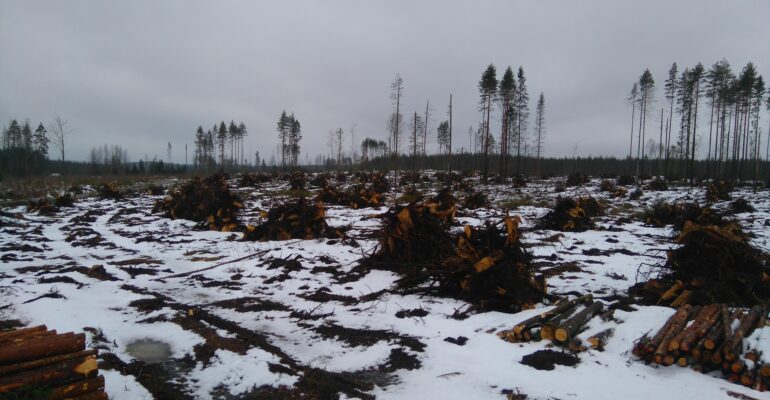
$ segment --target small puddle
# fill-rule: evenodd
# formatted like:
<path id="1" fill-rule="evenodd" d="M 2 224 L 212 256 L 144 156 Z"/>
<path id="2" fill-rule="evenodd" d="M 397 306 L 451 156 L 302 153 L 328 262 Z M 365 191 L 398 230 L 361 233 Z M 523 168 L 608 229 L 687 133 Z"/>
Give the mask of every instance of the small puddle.
<path id="1" fill-rule="evenodd" d="M 169 360 L 171 356 L 171 348 L 169 344 L 161 341 L 150 339 L 142 339 L 129 343 L 126 347 L 126 352 L 136 359 L 144 362 L 150 364 L 160 363 Z"/>

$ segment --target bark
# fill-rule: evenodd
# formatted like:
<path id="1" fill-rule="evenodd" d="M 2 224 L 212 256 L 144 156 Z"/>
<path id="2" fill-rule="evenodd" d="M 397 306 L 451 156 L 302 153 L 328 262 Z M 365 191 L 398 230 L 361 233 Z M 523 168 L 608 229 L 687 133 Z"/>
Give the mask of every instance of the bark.
<path id="1" fill-rule="evenodd" d="M 662 338 L 654 353 L 655 354 L 654 358 L 656 363 L 662 363 L 665 355 L 666 355 L 669 343 L 684 327 L 693 309 L 691 305 L 685 305 L 677 310 L 675 314 L 670 318 L 671 324 L 668 330 Z"/>
<path id="2" fill-rule="evenodd" d="M 59 400 L 75 398 L 80 398 L 76 396 L 94 393 L 103 393 L 105 385 L 104 376 L 97 376 L 97 377 L 78 382 L 72 383 L 62 386 L 53 389 L 48 400 Z"/>
<path id="3" fill-rule="evenodd" d="M 614 334 L 614 328 L 609 328 L 592 336 L 587 339 L 587 341 L 591 346 L 594 349 L 598 350 L 602 350 L 611 336 Z"/>
<path id="4" fill-rule="evenodd" d="M 668 347 L 668 351 L 680 350 L 680 345 L 685 336 L 689 334 L 692 329 L 697 328 L 699 321 L 703 316 L 707 308 L 703 307 L 695 306 L 692 311 L 690 315 L 694 315 L 693 323 L 675 335 L 669 342 Z"/>
<path id="5" fill-rule="evenodd" d="M 542 324 L 540 331 L 541 340 L 553 340 L 554 338 L 555 331 L 561 323 L 571 316 L 577 309 L 577 305 L 574 305 L 562 313 L 551 318 L 547 321 Z"/>
<path id="6" fill-rule="evenodd" d="M 703 347 L 708 350 L 713 350 L 722 339 L 724 334 L 723 323 L 721 320 L 718 320 L 711 328 L 707 334 L 703 342 Z M 721 316 L 721 310 L 720 312 L 720 318 Z"/>
<path id="7" fill-rule="evenodd" d="M 96 359 L 92 356 L 88 356 L 69 360 L 34 370 L 19 373 L 7 376 L 0 377 L 0 393 L 4 393 L 21 388 L 25 386 L 34 384 L 36 385 L 64 384 L 91 377 L 95 377 L 98 373 Z"/>
<path id="8" fill-rule="evenodd" d="M 85 350 L 80 352 L 58 355 L 29 361 L 10 365 L 0 366 L 0 376 L 4 376 L 49 365 L 73 359 L 96 355 L 96 350 Z"/>
<path id="9" fill-rule="evenodd" d="M 26 328 L 5 332 L 0 332 L 0 343 L 3 343 L 7 341 L 15 338 L 22 337 L 32 334 L 36 332 L 44 332 L 48 330 L 45 325 L 38 326 Z"/>
<path id="10" fill-rule="evenodd" d="M 554 335 L 556 340 L 562 343 L 566 342 L 575 336 L 583 326 L 587 322 L 595 315 L 601 312 L 603 308 L 603 303 L 599 301 L 594 301 L 593 303 L 588 305 L 582 310 L 561 324 L 556 330 Z"/>
<path id="11" fill-rule="evenodd" d="M 686 330 L 688 331 L 682 339 L 680 343 L 680 347 L 682 351 L 689 352 L 696 341 L 704 337 L 717 320 L 720 314 L 720 307 L 716 304 L 705 307 L 704 308 L 701 319 L 697 320 L 693 323 L 694 328 Z"/>
<path id="12" fill-rule="evenodd" d="M 24 342 L 3 347 L 0 351 L 0 365 L 15 363 L 32 360 L 39 358 L 80 351 L 85 348 L 85 334 L 80 334 L 66 333 L 52 337 L 41 337 L 28 340 Z"/>
<path id="13" fill-rule="evenodd" d="M 592 295 L 586 295 L 570 300 L 564 300 L 557 303 L 552 309 L 535 316 L 516 325 L 513 329 L 514 334 L 519 335 L 524 331 L 529 329 L 553 317 L 562 313 L 577 304 L 592 301 Z"/>
<path id="14" fill-rule="evenodd" d="M 725 356 L 726 355 L 728 359 L 735 357 L 737 358 L 740 353 L 742 353 L 742 344 L 743 338 L 749 335 L 760 315 L 762 311 L 762 307 L 758 305 L 751 308 L 749 313 L 745 315 L 732 337 L 727 343 L 728 345 Z"/>

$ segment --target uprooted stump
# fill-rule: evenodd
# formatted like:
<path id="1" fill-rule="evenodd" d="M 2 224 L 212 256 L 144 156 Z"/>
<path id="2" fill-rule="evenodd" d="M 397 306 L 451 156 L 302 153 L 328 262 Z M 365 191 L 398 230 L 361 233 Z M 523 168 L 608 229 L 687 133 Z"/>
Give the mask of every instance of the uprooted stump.
<path id="1" fill-rule="evenodd" d="M 655 269 L 658 276 L 646 282 L 639 282 L 631 288 L 630 294 L 641 297 L 644 303 L 670 305 L 676 307 L 686 304 L 706 304 L 718 302 L 741 306 L 749 306 L 763 303 L 770 300 L 770 255 L 752 246 L 737 224 L 732 224 L 721 227 L 713 225 L 701 225 L 688 221 L 675 241 L 682 246 L 668 252 L 668 257 L 664 264 Z"/>
<path id="2" fill-rule="evenodd" d="M 169 195 L 155 204 L 152 212 L 161 212 L 167 217 L 174 219 L 185 219 L 198 222 L 197 229 L 219 230 L 225 232 L 236 230 L 239 226 L 238 214 L 243 205 L 238 196 L 231 191 L 223 174 L 215 174 L 203 179 L 196 177 L 171 190 Z"/>
<path id="3" fill-rule="evenodd" d="M 263 223 L 257 226 L 251 225 L 247 226 L 242 239 L 248 241 L 267 241 L 278 240 L 328 238 L 339 238 L 343 236 L 341 230 L 330 227 L 325 221 L 325 210 L 322 203 L 310 203 L 303 198 L 299 198 L 296 202 L 280 205 L 269 210 Z"/>
<path id="4" fill-rule="evenodd" d="M 602 213 L 602 207 L 593 197 L 583 197 L 576 200 L 569 197 L 558 197 L 553 209 L 541 218 L 537 226 L 541 229 L 549 229 L 563 231 L 567 231 L 582 232 L 594 228 L 592 218 Z"/>

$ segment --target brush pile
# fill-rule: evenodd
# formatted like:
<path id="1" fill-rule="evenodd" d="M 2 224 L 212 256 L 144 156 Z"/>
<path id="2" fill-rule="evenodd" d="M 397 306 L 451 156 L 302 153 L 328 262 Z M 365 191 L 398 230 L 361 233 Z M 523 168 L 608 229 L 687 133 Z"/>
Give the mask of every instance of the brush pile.
<path id="1" fill-rule="evenodd" d="M 727 220 L 717 211 L 709 207 L 703 208 L 695 203 L 671 204 L 661 201 L 654 203 L 651 208 L 645 211 L 643 219 L 646 224 L 658 227 L 662 227 L 668 225 L 673 225 L 674 229 L 678 231 L 682 230 L 687 221 L 702 225 L 728 226 L 731 222 Z"/>
<path id="2" fill-rule="evenodd" d="M 462 207 L 466 209 L 476 209 L 486 207 L 489 205 L 489 198 L 484 192 L 472 190 L 466 194 L 462 204 Z"/>
<path id="3" fill-rule="evenodd" d="M 348 190 L 343 192 L 332 186 L 325 186 L 317 196 L 316 200 L 324 203 L 350 207 L 354 209 L 373 207 L 378 207 L 382 204 L 383 198 L 381 194 L 372 189 L 361 186 L 355 186 Z"/>
<path id="4" fill-rule="evenodd" d="M 196 177 L 177 187 L 170 190 L 169 195 L 155 204 L 152 212 L 162 212 L 164 216 L 173 219 L 185 219 L 198 222 L 197 229 L 206 229 L 227 232 L 235 230 L 239 227 L 238 214 L 243 205 L 238 196 L 231 191 L 223 174 L 215 174 L 203 179 Z"/>
<path id="5" fill-rule="evenodd" d="M 636 179 L 634 176 L 628 175 L 621 175 L 621 176 L 617 178 L 616 184 L 619 186 L 628 186 L 635 185 L 636 183 Z"/>
<path id="6" fill-rule="evenodd" d="M 624 187 L 620 187 L 615 185 L 611 180 L 606 179 L 601 181 L 600 186 L 601 191 L 610 193 L 610 196 L 614 198 L 622 198 L 626 196 L 628 192 Z"/>
<path id="7" fill-rule="evenodd" d="M 728 181 L 723 179 L 719 179 L 711 182 L 707 186 L 705 195 L 705 199 L 707 203 L 711 203 L 716 202 L 722 200 L 727 201 L 731 200 L 731 193 L 733 189 L 733 185 Z"/>
<path id="8" fill-rule="evenodd" d="M 486 223 L 484 227 L 478 229 L 467 226 L 454 240 L 448 232 L 447 214 L 442 214 L 421 203 L 414 203 L 404 207 L 397 207 L 386 214 L 386 227 L 377 252 L 363 263 L 375 268 L 391 270 L 403 275 L 397 282 L 397 288 L 404 293 L 424 293 L 461 299 L 470 302 L 480 311 L 517 312 L 541 301 L 545 294 L 545 282 L 541 279 L 536 279 L 531 264 L 531 257 L 521 245 L 518 228 L 519 218 L 506 217 L 498 224 Z"/>
<path id="9" fill-rule="evenodd" d="M 511 329 L 499 332 L 498 336 L 502 339 L 513 343 L 545 340 L 551 340 L 555 345 L 563 346 L 569 350 L 575 352 L 585 351 L 587 347 L 577 336 L 583 331 L 590 320 L 604 310 L 603 302 L 593 300 L 592 295 L 585 295 L 571 300 L 563 299 L 556 303 L 551 309 L 519 323 Z M 602 350 L 608 339 L 613 333 L 612 329 L 608 329 L 588 338 L 587 342 L 593 349 Z"/>
<path id="10" fill-rule="evenodd" d="M 52 215 L 58 212 L 63 207 L 74 207 L 74 199 L 71 194 L 65 193 L 54 198 L 54 202 L 52 205 L 49 198 L 41 198 L 37 200 L 30 200 L 27 206 L 27 212 L 37 212 L 41 215 Z"/>
<path id="11" fill-rule="evenodd" d="M 261 184 L 266 183 L 272 181 L 272 176 L 262 173 L 249 173 L 241 176 L 238 182 L 238 187 L 255 187 Z"/>
<path id="12" fill-rule="evenodd" d="M 374 172 L 370 173 L 360 172 L 356 174 L 356 177 L 362 185 L 367 185 L 376 192 L 384 194 L 390 190 L 390 184 L 387 179 L 385 175 L 381 172 Z"/>
<path id="13" fill-rule="evenodd" d="M 325 210 L 321 202 L 312 204 L 300 197 L 295 203 L 287 203 L 271 209 L 266 213 L 266 221 L 257 226 L 248 225 L 243 236 L 244 241 L 265 241 L 299 239 L 309 240 L 319 238 L 339 238 L 343 236 L 341 231 L 328 226 L 325 219 Z"/>
<path id="14" fill-rule="evenodd" d="M 106 182 L 99 185 L 97 189 L 97 193 L 101 199 L 108 199 L 119 200 L 123 198 L 123 196 L 120 191 L 117 182 Z"/>
<path id="15" fill-rule="evenodd" d="M 665 180 L 664 180 L 657 178 L 648 183 L 648 184 L 644 186 L 645 191 L 646 190 L 655 191 L 666 191 L 668 190 L 668 186 Z"/>
<path id="16" fill-rule="evenodd" d="M 289 186 L 290 184 L 290 189 L 296 191 L 305 190 L 306 182 L 306 174 L 302 171 L 295 171 L 288 176 Z"/>
<path id="17" fill-rule="evenodd" d="M 568 187 L 580 186 L 584 185 L 590 181 L 590 178 L 586 175 L 579 172 L 575 172 L 568 175 L 565 184 Z"/>
<path id="18" fill-rule="evenodd" d="M 547 229 L 565 231 L 581 232 L 594 228 L 592 218 L 602 213 L 602 207 L 593 197 L 583 197 L 576 200 L 569 197 L 558 197 L 553 209 L 541 218 L 537 226 L 540 229 Z"/>
<path id="19" fill-rule="evenodd" d="M 422 203 L 430 209 L 432 213 L 441 219 L 445 219 L 449 221 L 453 221 L 456 214 L 456 209 L 457 199 L 454 197 L 450 188 L 442 188 L 435 197 L 426 200 Z"/>
<path id="20" fill-rule="evenodd" d="M 321 188 L 325 188 L 330 185 L 329 184 L 331 179 L 331 175 L 328 173 L 319 173 L 314 175 L 312 179 L 310 180 L 310 184 Z"/>
<path id="21" fill-rule="evenodd" d="M 675 241 L 682 246 L 668 252 L 667 262 L 658 268 L 658 278 L 634 285 L 629 293 L 641 297 L 644 304 L 658 304 L 679 307 L 686 304 L 704 305 L 717 302 L 740 306 L 750 306 L 767 302 L 770 298 L 770 256 L 750 244 L 738 225 L 730 224 L 725 226 L 701 225 L 688 221 Z"/>
<path id="22" fill-rule="evenodd" d="M 10 331 L 0 332 L 0 398 L 7 399 L 93 399 L 104 400 L 108 398 L 104 390 L 105 384 L 104 377 L 99 375 L 95 350 L 85 350 L 85 334 L 64 333 L 59 335 L 55 330 L 48 330 L 44 325 Z"/>
<path id="23" fill-rule="evenodd" d="M 767 326 L 768 307 L 756 305 L 746 312 L 742 309 L 731 309 L 725 304 L 717 303 L 699 306 L 684 305 L 677 310 L 653 337 L 646 335 L 637 340 L 632 353 L 646 363 L 668 366 L 675 364 L 681 367 L 689 366 L 694 370 L 705 373 L 720 371 L 730 382 L 737 383 L 764 392 L 770 383 L 770 355 L 762 354 L 759 349 L 751 348 L 751 340 L 746 340 L 755 331 L 759 334 L 770 332 Z"/>
<path id="24" fill-rule="evenodd" d="M 757 210 L 745 199 L 741 197 L 734 200 L 730 203 L 730 208 L 731 212 L 736 213 L 742 213 L 753 212 Z"/>
<path id="25" fill-rule="evenodd" d="M 424 182 L 429 182 L 431 179 L 426 176 L 422 176 L 420 173 L 404 172 L 399 179 L 399 186 L 405 186 L 411 184 L 418 184 Z"/>

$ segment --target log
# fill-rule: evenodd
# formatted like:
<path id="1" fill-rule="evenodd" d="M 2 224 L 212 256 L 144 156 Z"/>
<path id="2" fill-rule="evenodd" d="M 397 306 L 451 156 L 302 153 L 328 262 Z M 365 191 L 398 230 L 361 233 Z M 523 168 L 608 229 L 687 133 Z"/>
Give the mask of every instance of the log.
<path id="1" fill-rule="evenodd" d="M 97 392 L 103 392 L 105 385 L 104 377 L 102 375 L 83 381 L 72 383 L 52 389 L 50 394 L 48 400 L 59 400 L 70 399 L 76 396 Z"/>
<path id="2" fill-rule="evenodd" d="M 759 374 L 763 377 L 768 378 L 766 377 L 770 377 L 770 364 L 763 364 L 759 369 Z"/>
<path id="3" fill-rule="evenodd" d="M 692 319 L 693 322 L 688 326 L 682 330 L 678 333 L 669 341 L 668 350 L 669 351 L 679 350 L 680 344 L 684 337 L 688 332 L 694 328 L 696 328 L 699 323 L 699 319 L 703 317 L 704 312 L 707 311 L 705 307 L 698 306 L 694 306 L 690 314 L 694 316 Z"/>
<path id="4" fill-rule="evenodd" d="M 23 371 L 29 370 L 64 361 L 76 358 L 82 358 L 88 356 L 92 356 L 96 355 L 96 350 L 85 350 L 79 352 L 63 354 L 15 364 L 0 366 L 0 376 L 3 376 Z"/>
<path id="5" fill-rule="evenodd" d="M 43 332 L 47 331 L 46 325 L 40 325 L 38 326 L 9 331 L 4 332 L 0 332 L 0 344 L 6 342 L 6 341 L 16 337 L 21 337 L 29 335 L 35 332 Z"/>
<path id="6" fill-rule="evenodd" d="M 4 365 L 32 360 L 57 355 L 81 351 L 85 348 L 85 335 L 82 333 L 76 335 L 73 333 L 66 333 L 52 337 L 41 337 L 20 343 L 14 344 L 0 348 L 0 365 Z"/>
<path id="7" fill-rule="evenodd" d="M 685 305 L 677 310 L 674 315 L 670 319 L 672 322 L 668 330 L 657 347 L 654 353 L 654 359 L 656 363 L 662 363 L 668 349 L 669 341 L 677 335 L 684 327 L 689 315 L 693 309 L 691 305 Z"/>
<path id="8" fill-rule="evenodd" d="M 45 337 L 56 336 L 57 334 L 56 330 L 52 330 L 48 331 L 33 331 L 25 335 L 9 338 L 2 343 L 0 343 L 0 346 L 4 347 L 11 346 L 34 339 Z"/>
<path id="9" fill-rule="evenodd" d="M 756 304 L 741 320 L 741 322 L 731 338 L 727 342 L 728 346 L 725 355 L 728 359 L 735 358 L 729 361 L 734 361 L 742 352 L 742 344 L 743 338 L 749 335 L 752 329 L 759 318 L 762 311 L 762 307 Z"/>
<path id="10" fill-rule="evenodd" d="M 703 343 L 704 348 L 708 350 L 713 350 L 720 343 L 722 339 L 724 334 L 723 323 L 720 317 L 707 333 Z"/>
<path id="11" fill-rule="evenodd" d="M 81 380 L 97 375 L 97 363 L 94 355 L 81 358 L 69 360 L 30 371 L 25 371 L 11 375 L 0 377 L 0 393 L 3 393 L 18 389 L 33 384 L 64 384 Z"/>
<path id="12" fill-rule="evenodd" d="M 703 308 L 704 311 L 701 315 L 701 319 L 695 321 L 691 327 L 686 330 L 687 331 L 681 340 L 679 346 L 683 351 L 688 352 L 696 341 L 704 337 L 720 316 L 720 307 L 715 304 Z"/>
<path id="13" fill-rule="evenodd" d="M 730 366 L 730 370 L 734 373 L 739 374 L 744 371 L 744 370 L 746 366 L 744 362 L 740 360 L 735 360 L 737 361 L 732 362 Z"/>
<path id="14" fill-rule="evenodd" d="M 603 303 L 599 301 L 595 301 L 588 305 L 582 310 L 562 323 L 556 330 L 554 334 L 555 340 L 562 343 L 566 342 L 572 338 L 578 333 L 579 329 L 595 315 L 601 312 L 603 308 Z"/>
<path id="15" fill-rule="evenodd" d="M 108 400 L 108 395 L 104 392 L 94 392 L 92 393 L 84 394 L 80 396 L 69 398 L 66 400 Z"/>
<path id="16" fill-rule="evenodd" d="M 747 370 L 741 375 L 740 380 L 739 382 L 743 385 L 747 387 L 751 387 L 754 385 L 755 381 L 755 375 L 752 370 Z"/>
<path id="17" fill-rule="evenodd" d="M 680 356 L 677 360 L 677 365 L 679 365 L 681 367 L 685 367 L 690 364 L 688 357 L 684 356 Z"/>
<path id="18" fill-rule="evenodd" d="M 555 331 L 561 323 L 570 317 L 577 309 L 577 305 L 575 305 L 566 310 L 562 313 L 551 318 L 549 320 L 542 323 L 540 331 L 540 335 L 542 340 L 553 340 Z"/>
<path id="19" fill-rule="evenodd" d="M 666 336 L 670 330 L 674 320 L 681 310 L 685 309 L 688 314 L 692 306 L 687 306 L 683 307 L 678 310 L 668 319 L 664 325 L 649 342 L 647 345 L 646 353 L 654 353 L 659 346 L 661 342 Z"/>
<path id="20" fill-rule="evenodd" d="M 572 307 L 578 304 L 592 301 L 592 295 L 588 294 L 571 300 L 562 300 L 557 303 L 554 308 L 537 315 L 522 322 L 514 326 L 513 331 L 514 335 L 519 336 L 522 332 L 531 328 L 553 317 L 562 313 Z"/>
<path id="21" fill-rule="evenodd" d="M 588 338 L 587 341 L 591 346 L 591 348 L 598 350 L 603 350 L 608 340 L 614 333 L 614 328 L 609 328 L 600 332 Z"/>

